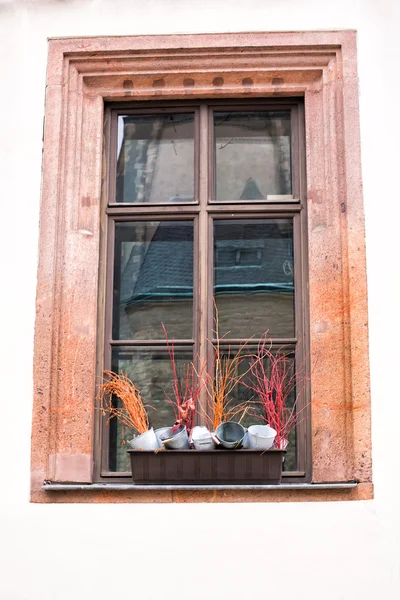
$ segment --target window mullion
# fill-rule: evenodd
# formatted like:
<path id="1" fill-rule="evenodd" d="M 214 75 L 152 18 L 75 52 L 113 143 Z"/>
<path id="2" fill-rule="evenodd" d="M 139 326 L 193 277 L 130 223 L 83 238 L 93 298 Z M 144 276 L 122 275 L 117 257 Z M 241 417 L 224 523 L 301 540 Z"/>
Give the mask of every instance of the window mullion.
<path id="1" fill-rule="evenodd" d="M 196 347 L 198 355 L 199 369 L 206 364 L 208 356 L 208 339 L 210 339 L 209 324 L 209 275 L 210 249 L 208 231 L 208 213 L 207 209 L 209 182 L 208 121 L 208 108 L 206 104 L 201 104 L 199 114 L 200 121 L 199 134 L 199 204 L 200 208 L 199 221 L 197 254 L 198 266 L 198 298 L 196 320 L 197 342 Z M 200 404 L 201 408 L 199 422 L 203 421 L 202 415 L 207 409 L 207 394 L 206 389 L 202 388 L 200 396 Z"/>
<path id="2" fill-rule="evenodd" d="M 295 348 L 295 360 L 296 370 L 305 368 L 305 352 L 303 336 L 304 316 L 304 289 L 305 275 L 303 267 L 303 260 L 302 255 L 304 250 L 301 238 L 302 234 L 301 220 L 302 214 L 295 216 L 293 220 L 294 228 L 294 265 L 295 287 L 295 317 L 297 341 Z M 306 404 L 306 389 L 302 389 L 300 395 L 296 409 L 302 415 L 296 425 L 297 433 L 297 471 L 304 472 L 306 469 L 306 436 L 307 420 L 302 411 L 308 411 Z"/>

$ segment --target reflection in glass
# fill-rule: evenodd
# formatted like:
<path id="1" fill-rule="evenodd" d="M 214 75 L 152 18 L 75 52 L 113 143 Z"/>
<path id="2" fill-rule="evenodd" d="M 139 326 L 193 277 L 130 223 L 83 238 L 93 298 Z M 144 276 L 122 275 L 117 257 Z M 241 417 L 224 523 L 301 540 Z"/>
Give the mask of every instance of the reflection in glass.
<path id="1" fill-rule="evenodd" d="M 118 135 L 116 189 L 116 201 L 134 203 L 156 203 L 193 201 L 194 197 L 194 114 L 131 115 L 118 117 Z"/>
<path id="2" fill-rule="evenodd" d="M 288 200 L 292 195 L 291 172 L 291 124 L 289 111 L 264 111 L 262 112 L 232 112 L 214 113 L 215 157 L 216 186 L 215 195 L 216 200 L 247 201 L 263 200 L 270 201 Z"/>
<path id="3" fill-rule="evenodd" d="M 265 424 L 265 420 L 261 417 L 266 414 L 262 409 L 259 398 L 255 394 L 249 387 L 251 385 L 252 377 L 250 369 L 250 358 L 244 358 L 242 362 L 238 365 L 236 376 L 243 376 L 242 382 L 236 386 L 231 394 L 231 406 L 247 403 L 247 411 L 238 413 L 234 420 L 240 421 L 243 426 L 247 428 L 251 425 L 261 424 Z M 288 446 L 286 450 L 285 459 L 283 466 L 283 471 L 297 471 L 296 427 L 291 432 Z M 292 408 L 295 400 L 296 394 L 294 389 L 289 396 L 287 403 L 288 408 Z M 225 351 L 225 357 L 232 357 L 236 351 L 232 348 L 221 349 L 223 355 Z M 256 352 L 256 348 L 248 346 L 244 350 L 243 354 L 252 354 Z M 288 357 L 291 363 L 294 361 L 294 354 L 289 353 Z"/>
<path id="4" fill-rule="evenodd" d="M 170 338 L 181 339 L 192 339 L 193 319 L 193 221 L 159 222 L 116 222 L 115 237 L 114 291 L 113 322 L 113 339 L 165 339 L 161 324 L 165 324 Z"/>
<path id="5" fill-rule="evenodd" d="M 294 337 L 294 274 L 293 251 L 293 224 L 291 219 L 266 219 L 264 220 L 214 220 L 214 294 L 218 311 L 219 325 L 219 335 L 234 339 L 246 339 L 252 336 L 260 337 L 267 329 L 271 337 Z"/>
<path id="6" fill-rule="evenodd" d="M 117 372 L 122 372 L 130 378 L 140 391 L 145 405 L 150 406 L 157 410 L 148 409 L 150 425 L 155 428 L 173 425 L 175 419 L 173 408 L 165 399 L 167 394 L 172 398 L 172 374 L 167 347 L 153 348 L 137 348 L 121 347 L 113 349 L 112 360 L 112 371 Z M 134 432 L 122 428 L 116 420 L 112 419 L 109 424 L 110 430 L 110 438 L 109 467 L 111 471 L 130 471 L 129 458 L 126 451 L 127 446 L 123 443 L 123 439 L 131 439 Z M 183 375 L 184 365 L 193 361 L 193 353 L 192 348 L 183 349 L 175 347 L 175 354 L 178 376 Z"/>

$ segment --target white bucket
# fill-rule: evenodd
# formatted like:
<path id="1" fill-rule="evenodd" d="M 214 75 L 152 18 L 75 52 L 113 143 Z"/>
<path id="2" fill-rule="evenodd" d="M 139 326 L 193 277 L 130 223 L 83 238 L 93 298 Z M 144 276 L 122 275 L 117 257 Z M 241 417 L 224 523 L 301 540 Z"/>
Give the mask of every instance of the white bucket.
<path id="1" fill-rule="evenodd" d="M 271 448 L 274 442 L 277 432 L 272 428 L 268 425 L 253 425 L 248 428 L 246 439 L 246 447 L 253 450 L 267 450 Z"/>
<path id="2" fill-rule="evenodd" d="M 152 428 L 144 433 L 135 437 L 131 440 L 128 443 L 132 449 L 139 450 L 155 450 L 161 447 L 161 446 L 153 428 Z"/>
<path id="3" fill-rule="evenodd" d="M 210 431 L 204 426 L 197 426 L 193 428 L 191 439 L 194 446 L 195 450 L 199 451 L 212 450 L 215 448 L 215 443 L 213 439 Z"/>

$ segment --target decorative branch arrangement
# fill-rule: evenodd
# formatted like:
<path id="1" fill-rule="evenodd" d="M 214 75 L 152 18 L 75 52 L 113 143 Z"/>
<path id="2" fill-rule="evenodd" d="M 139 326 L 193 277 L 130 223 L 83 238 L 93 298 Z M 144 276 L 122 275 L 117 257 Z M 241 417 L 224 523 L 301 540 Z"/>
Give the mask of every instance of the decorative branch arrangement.
<path id="1" fill-rule="evenodd" d="M 213 344 L 214 360 L 212 368 L 204 371 L 206 395 L 207 395 L 207 410 L 202 411 L 205 420 L 214 432 L 222 422 L 232 421 L 239 414 L 246 410 L 246 403 L 235 404 L 232 395 L 237 386 L 247 373 L 239 374 L 239 367 L 245 359 L 244 350 L 246 344 L 242 344 L 233 355 L 230 346 L 222 353 L 219 338 L 217 338 L 217 342 Z"/>
<path id="2" fill-rule="evenodd" d="M 195 416 L 198 411 L 199 401 L 201 390 L 205 384 L 204 380 L 205 366 L 201 367 L 199 372 L 196 371 L 193 362 L 184 365 L 183 370 L 183 375 L 179 377 L 175 356 L 174 340 L 170 341 L 168 335 L 165 325 L 162 322 L 162 326 L 167 343 L 173 381 L 172 380 L 173 399 L 165 392 L 166 399 L 173 407 L 175 415 L 175 422 L 171 430 L 172 434 L 184 425 L 189 436 L 191 435 L 195 422 Z"/>
<path id="3" fill-rule="evenodd" d="M 122 425 L 135 430 L 140 434 L 145 433 L 149 428 L 149 422 L 146 407 L 143 403 L 140 392 L 129 378 L 122 373 L 118 374 L 111 371 L 103 371 L 107 379 L 99 388 L 97 398 L 100 402 L 103 413 L 109 413 L 109 419 L 116 417 Z M 123 406 L 117 406 L 114 404 L 113 397 L 117 397 L 121 402 Z"/>
<path id="4" fill-rule="evenodd" d="M 234 403 L 232 396 L 235 389 L 243 378 L 247 375 L 248 371 L 239 374 L 240 366 L 248 356 L 244 352 L 247 345 L 248 341 L 240 345 L 239 349 L 233 354 L 231 347 L 221 350 L 221 343 L 226 335 L 219 336 L 219 320 L 218 309 L 214 299 L 214 309 L 215 317 L 214 324 L 215 328 L 213 332 L 215 334 L 216 342 L 208 341 L 212 347 L 213 357 L 213 362 L 209 369 L 205 368 L 199 375 L 204 375 L 207 400 L 207 408 L 202 407 L 202 416 L 212 431 L 215 431 L 220 424 L 224 422 L 231 421 L 239 414 L 244 413 L 247 409 L 246 403 Z"/>
<path id="5" fill-rule="evenodd" d="M 214 447 L 214 442 L 221 444 L 226 448 L 244 446 L 251 449 L 260 448 L 269 449 L 273 443 L 277 450 L 285 450 L 291 433 L 298 423 L 306 406 L 298 410 L 297 403 L 309 379 L 306 374 L 305 363 L 297 368 L 291 355 L 292 351 L 283 347 L 273 350 L 266 331 L 259 341 L 255 354 L 247 351 L 250 340 L 243 344 L 233 353 L 230 348 L 221 348 L 223 338 L 218 337 L 218 323 L 217 319 L 216 342 L 212 344 L 214 357 L 212 368 L 207 370 L 207 364 L 202 364 L 197 371 L 193 362 L 183 365 L 182 372 L 178 372 L 174 341 L 169 339 L 166 327 L 162 324 L 166 340 L 172 375 L 172 394 L 165 393 L 165 400 L 173 406 L 175 417 L 173 426 L 154 431 L 149 429 L 149 417 L 139 391 L 126 375 L 105 371 L 107 379 L 100 387 L 98 395 L 103 412 L 109 414 L 109 418 L 116 417 L 124 427 L 134 429 L 141 436 L 146 433 L 147 441 L 135 437 L 130 443 L 132 448 L 141 449 L 189 449 L 191 440 L 196 447 Z M 240 383 L 254 394 L 252 399 L 237 403 L 232 397 L 234 391 Z M 264 421 L 265 425 L 253 425 L 247 430 L 239 423 L 245 414 Z M 196 413 L 208 427 L 195 427 Z M 240 372 L 240 367 L 245 360 L 249 360 L 249 367 Z M 223 434 L 229 437 L 237 435 L 237 446 L 234 440 L 224 438 Z M 118 398 L 123 406 L 115 404 L 114 397 Z M 261 411 L 254 411 L 255 406 L 261 407 Z M 242 417 L 236 422 L 236 417 L 241 413 Z"/>
<path id="6" fill-rule="evenodd" d="M 168 338 L 166 327 L 162 325 L 166 339 L 172 376 L 172 394 L 165 393 L 165 400 L 174 407 L 175 421 L 172 427 L 150 428 L 146 407 L 136 386 L 127 376 L 106 371 L 107 380 L 100 386 L 98 395 L 103 412 L 117 418 L 123 426 L 136 430 L 140 434 L 129 441 L 132 476 L 135 483 L 209 483 L 215 481 L 229 483 L 233 480 L 242 483 L 277 483 L 281 481 L 283 456 L 291 433 L 298 423 L 304 407 L 298 410 L 297 402 L 308 380 L 304 364 L 297 368 L 289 350 L 282 346 L 274 352 L 266 333 L 259 339 L 255 354 L 248 351 L 249 340 L 233 352 L 230 347 L 223 347 L 223 338 L 219 338 L 217 321 L 216 342 L 212 344 L 214 361 L 210 370 L 204 363 L 197 370 L 193 362 L 184 365 L 182 370 L 178 370 L 174 341 Z M 252 399 L 237 403 L 232 396 L 238 385 L 242 385 L 253 393 Z M 266 424 L 255 424 L 246 428 L 240 423 L 245 414 L 261 420 Z M 243 469 L 240 450 L 243 446 L 248 453 L 254 451 L 247 468 Z M 199 461 L 196 452 L 209 452 L 207 460 Z M 195 426 L 196 413 L 204 426 Z M 261 407 L 261 414 L 252 412 L 255 406 Z M 119 399 L 123 406 L 115 405 L 114 397 Z M 243 361 L 249 361 L 249 366 L 243 367 Z M 224 450 L 216 450 L 216 445 Z M 242 412 L 241 418 L 235 419 Z"/>
<path id="7" fill-rule="evenodd" d="M 289 358 L 290 351 L 285 351 L 284 347 L 279 348 L 276 352 L 272 352 L 271 344 L 267 341 L 267 331 L 259 341 L 256 354 L 253 358 L 250 367 L 251 378 L 244 385 L 254 392 L 262 409 L 262 415 L 257 415 L 276 431 L 275 447 L 279 449 L 286 449 L 291 432 L 299 421 L 300 414 L 306 407 L 298 411 L 297 406 L 298 399 L 310 377 L 306 376 L 305 364 L 296 367 L 293 359 Z M 294 396 L 293 404 L 290 406 L 290 399 Z"/>

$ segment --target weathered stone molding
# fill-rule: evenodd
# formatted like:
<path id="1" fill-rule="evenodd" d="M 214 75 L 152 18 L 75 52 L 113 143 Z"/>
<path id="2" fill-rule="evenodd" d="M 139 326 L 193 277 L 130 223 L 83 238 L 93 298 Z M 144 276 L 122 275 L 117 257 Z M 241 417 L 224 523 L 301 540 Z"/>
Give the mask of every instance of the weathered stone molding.
<path id="1" fill-rule="evenodd" d="M 311 320 L 313 482 L 371 481 L 370 401 L 369 384 L 366 274 L 361 176 L 355 31 L 332 32 L 260 33 L 52 39 L 49 44 L 47 81 L 34 372 L 35 391 L 32 439 L 32 499 L 46 502 L 46 492 L 40 490 L 43 481 L 90 483 L 92 479 L 94 415 L 101 213 L 103 130 L 103 101 L 207 98 L 304 96 L 305 106 L 308 218 L 310 316 Z M 363 487 L 372 495 L 371 484 Z M 354 489 L 351 498 L 360 497 Z M 77 491 L 73 498 L 82 499 Z"/>

